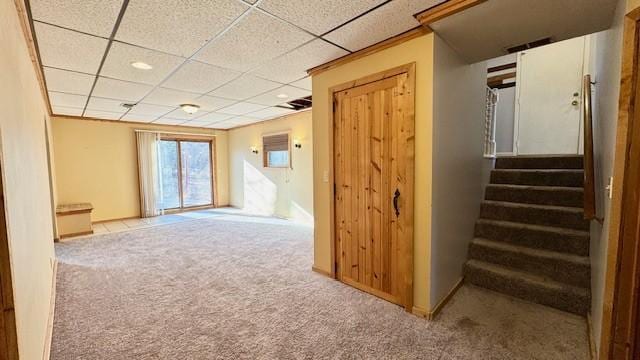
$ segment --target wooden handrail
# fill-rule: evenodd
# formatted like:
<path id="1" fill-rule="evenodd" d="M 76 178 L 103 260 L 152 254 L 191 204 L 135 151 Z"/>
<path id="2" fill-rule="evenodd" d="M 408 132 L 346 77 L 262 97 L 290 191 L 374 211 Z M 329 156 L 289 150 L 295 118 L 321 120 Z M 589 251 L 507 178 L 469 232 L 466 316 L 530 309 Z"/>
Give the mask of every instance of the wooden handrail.
<path id="1" fill-rule="evenodd" d="M 584 133 L 584 219 L 591 220 L 597 219 L 596 212 L 595 187 L 595 173 L 594 156 L 593 127 L 592 120 L 591 75 L 588 74 L 584 76 L 583 89 L 583 111 Z"/>

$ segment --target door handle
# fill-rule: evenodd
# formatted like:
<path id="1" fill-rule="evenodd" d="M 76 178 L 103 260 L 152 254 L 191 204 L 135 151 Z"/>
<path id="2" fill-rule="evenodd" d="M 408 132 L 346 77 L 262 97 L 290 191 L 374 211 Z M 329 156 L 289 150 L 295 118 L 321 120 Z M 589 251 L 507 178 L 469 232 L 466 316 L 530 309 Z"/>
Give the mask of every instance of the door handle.
<path id="1" fill-rule="evenodd" d="M 399 190 L 397 189 L 396 188 L 393 199 L 393 203 L 396 215 L 396 217 L 399 217 L 400 212 L 398 206 L 398 201 L 400 194 Z"/>

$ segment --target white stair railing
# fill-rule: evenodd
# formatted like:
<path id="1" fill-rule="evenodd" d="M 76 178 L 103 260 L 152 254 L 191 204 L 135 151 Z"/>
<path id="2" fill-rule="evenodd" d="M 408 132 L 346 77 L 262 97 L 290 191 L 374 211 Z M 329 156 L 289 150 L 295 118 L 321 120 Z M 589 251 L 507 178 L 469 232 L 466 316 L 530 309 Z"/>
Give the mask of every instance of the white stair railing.
<path id="1" fill-rule="evenodd" d="M 497 109 L 497 104 L 499 99 L 498 90 L 487 87 L 486 96 L 485 130 L 484 143 L 484 157 L 489 158 L 496 158 L 496 131 Z"/>

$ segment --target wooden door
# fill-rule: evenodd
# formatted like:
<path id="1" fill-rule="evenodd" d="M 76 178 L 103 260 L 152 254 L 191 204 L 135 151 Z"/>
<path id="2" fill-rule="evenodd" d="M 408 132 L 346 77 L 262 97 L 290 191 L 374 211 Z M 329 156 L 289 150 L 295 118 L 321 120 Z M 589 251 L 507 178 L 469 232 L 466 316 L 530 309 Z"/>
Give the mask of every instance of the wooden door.
<path id="1" fill-rule="evenodd" d="M 414 175 L 414 108 L 413 79 L 409 71 L 334 93 L 334 143 L 336 274 L 340 281 L 405 307 L 410 312 L 413 304 L 413 197 Z"/>

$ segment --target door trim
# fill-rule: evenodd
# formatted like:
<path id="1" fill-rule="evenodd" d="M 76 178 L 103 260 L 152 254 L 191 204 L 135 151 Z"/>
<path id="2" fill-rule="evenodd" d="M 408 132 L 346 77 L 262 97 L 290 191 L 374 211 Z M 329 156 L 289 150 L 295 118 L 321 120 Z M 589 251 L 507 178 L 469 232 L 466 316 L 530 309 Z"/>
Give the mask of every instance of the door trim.
<path id="1" fill-rule="evenodd" d="M 329 176 L 330 183 L 332 187 L 332 194 L 330 198 L 330 247 L 331 269 L 330 276 L 335 279 L 338 279 L 336 270 L 337 258 L 336 234 L 335 187 L 336 180 L 335 175 L 335 143 L 334 134 L 335 120 L 334 113 L 335 99 L 334 94 L 351 88 L 357 87 L 389 78 L 406 73 L 409 90 L 413 95 L 412 107 L 410 112 L 414 125 L 415 123 L 415 97 L 416 63 L 414 62 L 396 67 L 337 85 L 329 88 L 328 101 L 327 105 L 329 108 L 329 149 L 330 153 Z M 406 312 L 412 312 L 413 308 L 413 248 L 411 248 L 411 272 L 405 301 L 404 305 Z M 413 208 L 414 204 L 412 204 L 410 217 L 412 226 L 410 232 L 413 239 Z M 415 176 L 414 172 L 415 162 L 410 164 L 411 176 Z M 365 288 L 360 290 L 368 291 Z M 411 189 L 412 193 L 415 189 Z"/>
<path id="2" fill-rule="evenodd" d="M 637 140 L 640 129 L 640 63 L 638 59 L 640 55 L 640 6 L 626 14 L 624 21 L 621 79 L 614 171 L 613 198 L 611 205 L 607 260 L 603 308 L 600 354 L 600 359 L 630 359 L 640 354 L 640 328 L 638 319 L 640 315 L 640 237 L 638 230 L 640 223 L 640 196 L 637 191 L 637 183 L 640 176 L 640 145 Z"/>

